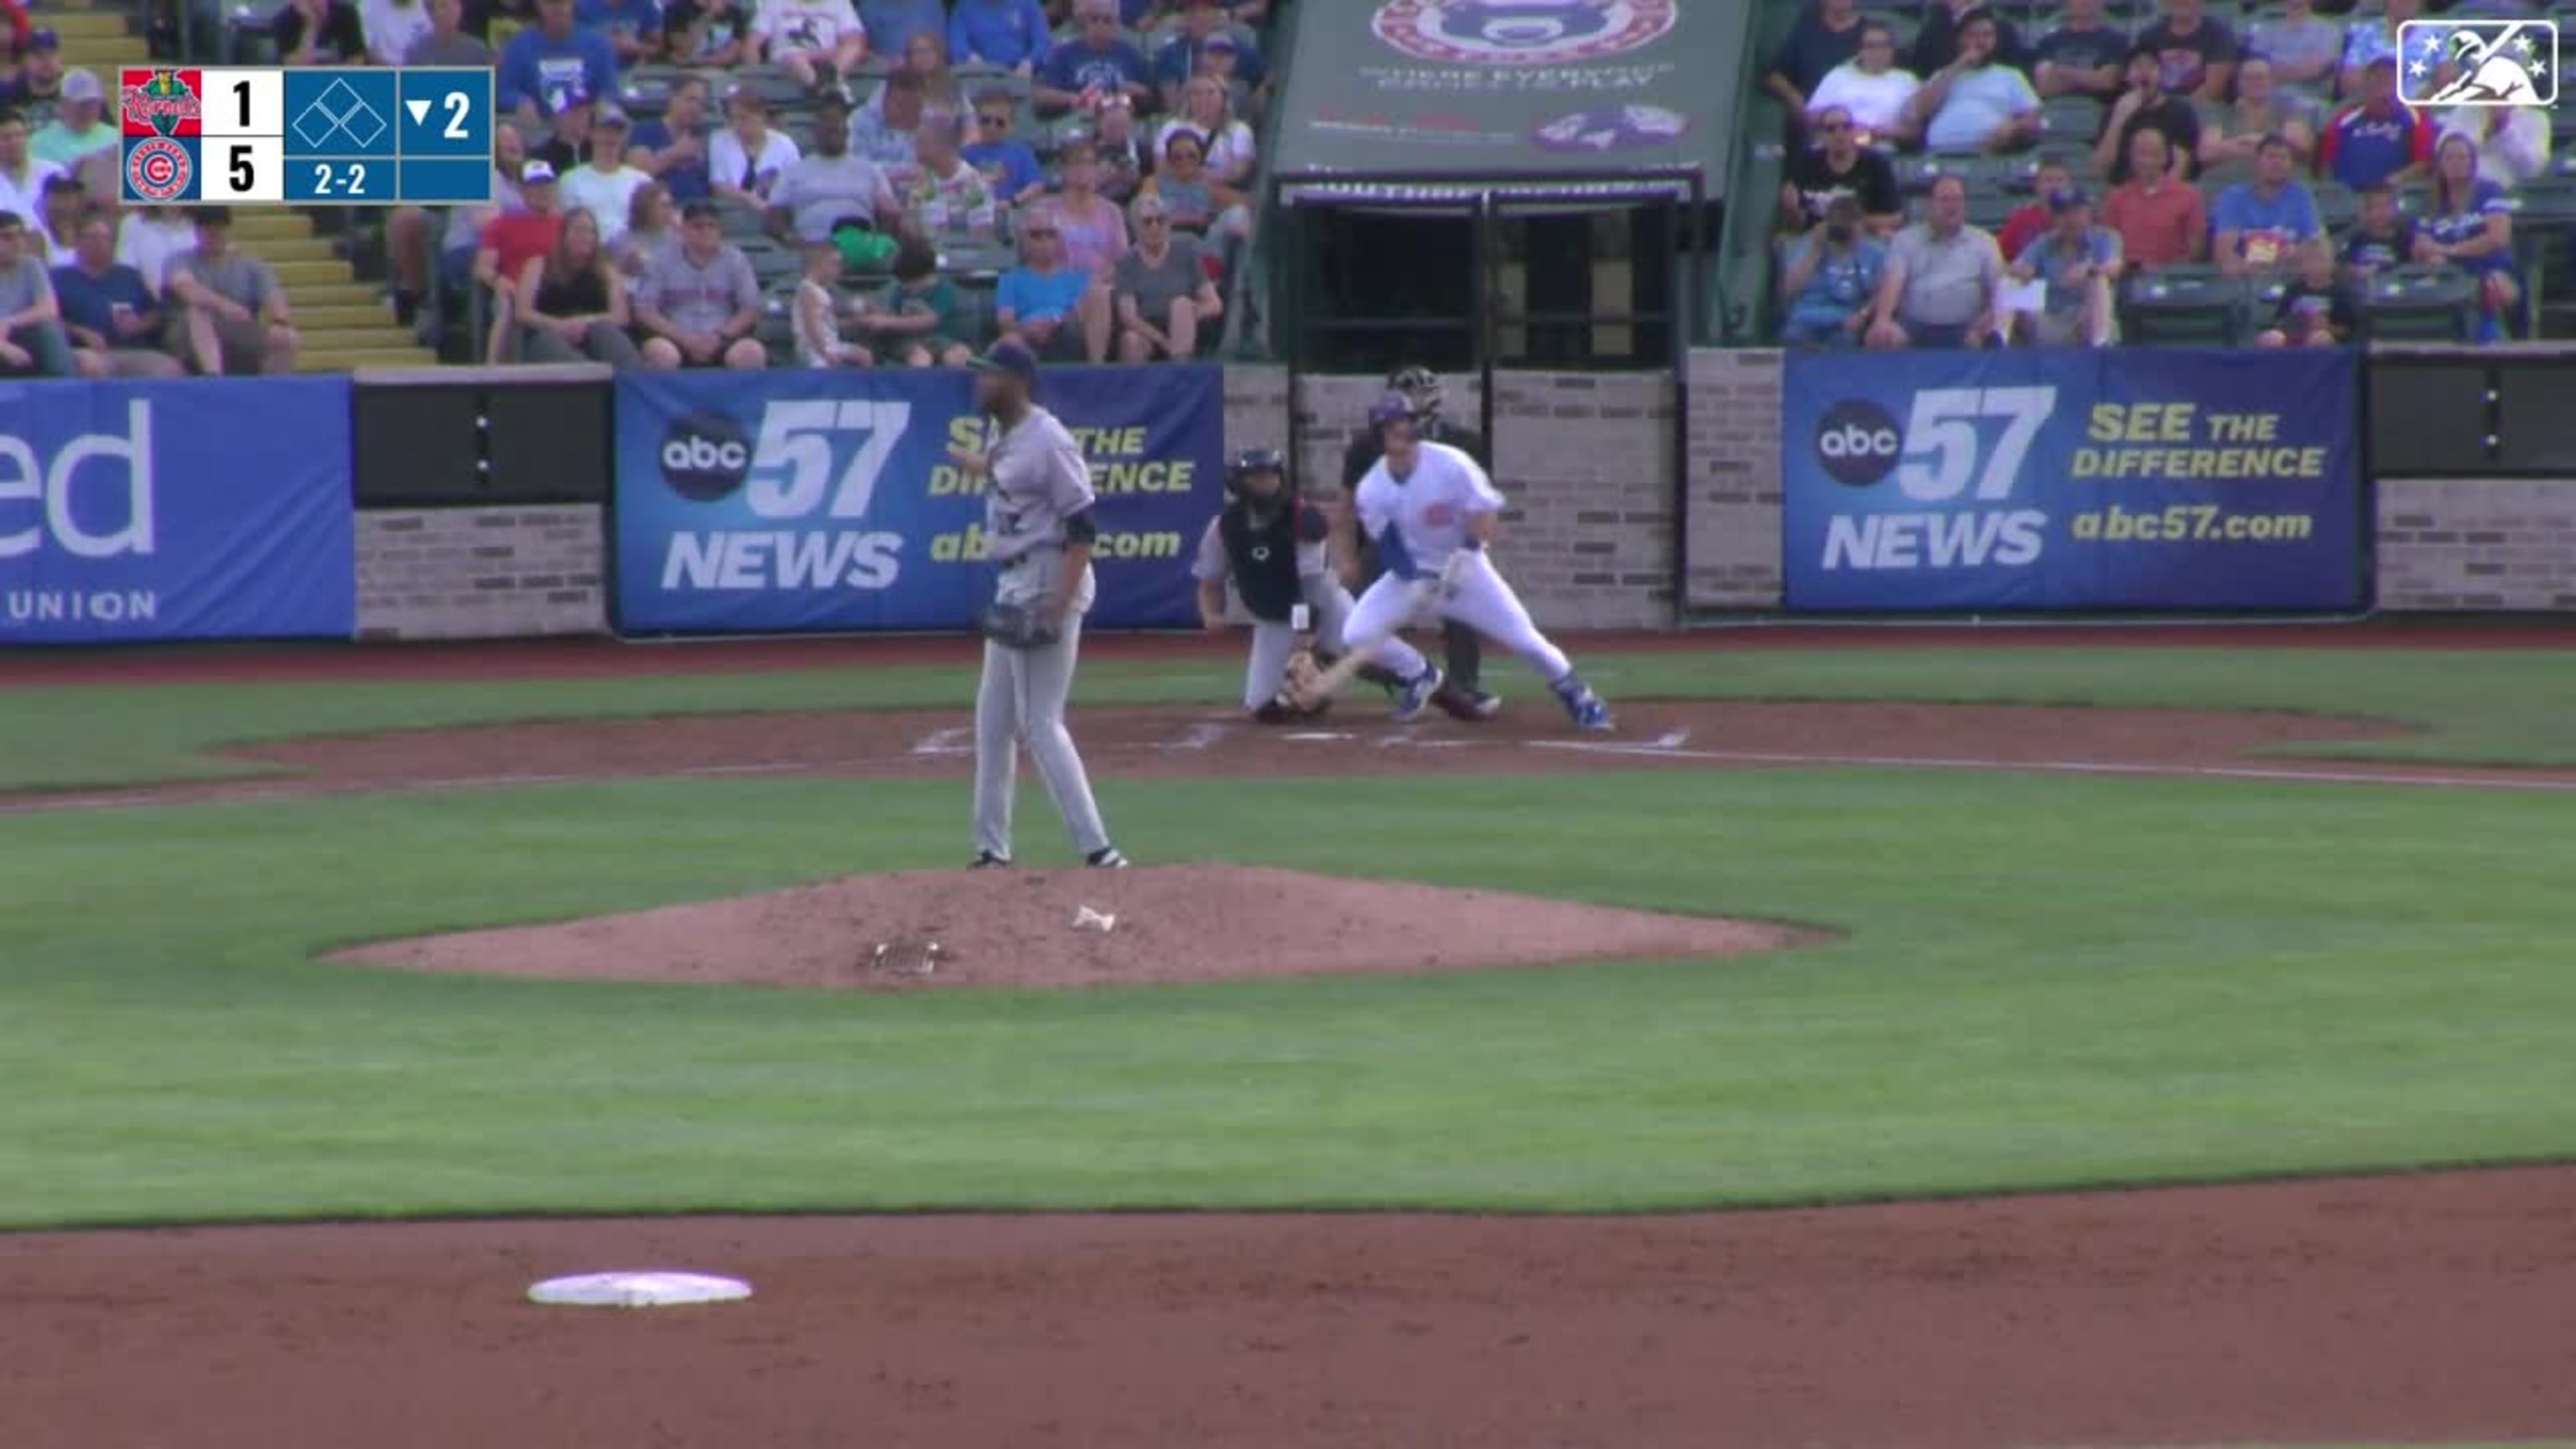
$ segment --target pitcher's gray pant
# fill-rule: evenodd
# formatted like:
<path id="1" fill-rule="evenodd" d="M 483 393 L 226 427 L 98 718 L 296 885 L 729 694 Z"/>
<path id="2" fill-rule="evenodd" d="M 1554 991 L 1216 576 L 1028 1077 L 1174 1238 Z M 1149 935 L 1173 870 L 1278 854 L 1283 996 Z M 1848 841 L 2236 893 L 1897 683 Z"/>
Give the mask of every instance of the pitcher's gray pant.
<path id="1" fill-rule="evenodd" d="M 1083 609 L 1090 589 L 1087 582 L 1056 643 L 1023 651 L 986 642 L 976 713 L 975 845 L 979 851 L 1010 860 L 1018 748 L 1024 741 L 1078 851 L 1086 857 L 1111 845 L 1079 755 L 1063 718 L 1076 668 Z M 1040 564 L 1005 571 L 999 597 L 1007 602 L 1034 602 L 1050 594 L 1058 571 Z"/>

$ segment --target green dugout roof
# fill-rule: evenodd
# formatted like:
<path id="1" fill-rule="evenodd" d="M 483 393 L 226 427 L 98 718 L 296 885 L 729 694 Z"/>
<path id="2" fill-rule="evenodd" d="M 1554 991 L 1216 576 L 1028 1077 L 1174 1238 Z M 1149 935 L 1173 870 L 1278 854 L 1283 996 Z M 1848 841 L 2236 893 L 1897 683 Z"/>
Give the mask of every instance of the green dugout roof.
<path id="1" fill-rule="evenodd" d="M 1436 191 L 1431 185 L 1370 184 L 1369 177 L 1452 178 L 1484 182 L 1586 175 L 1614 182 L 1622 173 L 1696 171 L 1706 196 L 1723 190 L 1741 93 L 1751 0 L 1317 0 L 1292 7 L 1293 63 L 1278 115 L 1276 169 L 1284 177 L 1337 173 L 1328 191 L 1370 196 Z"/>

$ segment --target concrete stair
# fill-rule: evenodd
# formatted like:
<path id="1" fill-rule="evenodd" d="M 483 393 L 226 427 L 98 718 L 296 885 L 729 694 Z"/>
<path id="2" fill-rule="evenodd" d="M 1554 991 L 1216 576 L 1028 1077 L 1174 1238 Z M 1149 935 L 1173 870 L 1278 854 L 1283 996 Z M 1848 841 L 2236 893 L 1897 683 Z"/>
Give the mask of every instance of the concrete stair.
<path id="1" fill-rule="evenodd" d="M 308 373 L 346 372 L 361 367 L 418 367 L 435 365 L 438 358 L 395 321 L 377 286 L 360 281 L 329 238 L 317 234 L 311 217 L 284 207 L 237 208 L 234 240 L 243 251 L 272 264 L 286 288 L 302 340 L 296 370 Z M 66 63 L 98 73 L 111 98 L 116 94 L 120 68 L 150 64 L 147 44 L 126 13 L 77 1 L 47 4 L 35 11 L 35 24 L 55 29 L 62 38 Z"/>

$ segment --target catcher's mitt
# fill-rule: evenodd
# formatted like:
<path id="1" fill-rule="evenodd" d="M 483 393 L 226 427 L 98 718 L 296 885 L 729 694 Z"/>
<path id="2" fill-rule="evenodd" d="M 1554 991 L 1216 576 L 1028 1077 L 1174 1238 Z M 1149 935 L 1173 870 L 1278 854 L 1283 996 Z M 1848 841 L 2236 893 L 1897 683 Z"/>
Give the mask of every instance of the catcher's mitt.
<path id="1" fill-rule="evenodd" d="M 1329 698 L 1301 704 L 1322 673 L 1319 663 L 1311 648 L 1301 645 L 1291 655 L 1284 670 L 1282 686 L 1272 699 L 1256 711 L 1255 719 L 1264 724 L 1291 724 L 1322 718 L 1332 707 Z"/>
<path id="2" fill-rule="evenodd" d="M 979 629 L 987 639 L 1008 648 L 1025 650 L 1053 644 L 1059 637 L 1056 629 L 1042 618 L 1039 611 L 1027 605 L 995 603 L 986 607 L 979 617 Z"/>

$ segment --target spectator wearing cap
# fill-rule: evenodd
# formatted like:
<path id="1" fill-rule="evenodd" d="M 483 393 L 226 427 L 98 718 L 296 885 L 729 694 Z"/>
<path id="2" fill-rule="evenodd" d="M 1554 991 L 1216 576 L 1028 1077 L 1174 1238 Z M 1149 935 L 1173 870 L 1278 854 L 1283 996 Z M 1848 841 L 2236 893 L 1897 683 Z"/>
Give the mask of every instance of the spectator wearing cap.
<path id="1" fill-rule="evenodd" d="M 614 93 L 619 69 L 614 49 L 604 36 L 578 26 L 576 0 L 536 0 L 538 23 L 520 30 L 503 45 L 495 77 L 496 99 L 501 109 L 533 124 L 551 115 Z"/>
<path id="2" fill-rule="evenodd" d="M 1183 126 L 1167 133 L 1161 163 L 1140 189 L 1139 196 L 1151 196 L 1163 201 L 1174 228 L 1194 236 L 1224 241 L 1247 237 L 1250 229 L 1248 197 L 1217 179 L 1205 168 L 1205 140 L 1197 131 Z"/>
<path id="3" fill-rule="evenodd" d="M 915 37 L 927 35 L 939 40 L 945 53 L 949 18 L 941 0 L 859 0 L 859 12 L 871 53 L 895 57 L 906 56 Z"/>
<path id="4" fill-rule="evenodd" d="M 21 67 L 14 83 L 0 85 L 0 103 L 18 107 L 48 106 L 59 101 L 67 75 L 58 32 L 48 26 L 31 30 L 22 49 Z"/>
<path id="5" fill-rule="evenodd" d="M 291 324 L 286 292 L 266 262 L 239 253 L 230 245 L 231 210 L 219 206 L 196 209 L 197 247 L 172 259 L 164 287 L 165 301 L 178 308 L 173 327 L 178 353 L 198 374 L 210 376 L 245 373 L 282 374 L 291 371 L 298 338 Z"/>
<path id="6" fill-rule="evenodd" d="M 1042 114 L 1061 115 L 1097 96 L 1119 93 L 1140 109 L 1154 104 L 1151 64 L 1122 34 L 1115 0 L 1076 0 L 1074 14 L 1077 36 L 1055 45 L 1037 71 L 1032 98 Z"/>
<path id="7" fill-rule="evenodd" d="M 2034 88 L 2041 97 L 2080 96 L 2108 101 L 2122 89 L 2125 59 L 2133 46 L 2127 32 L 2104 21 L 2102 0 L 2065 0 L 2060 24 L 2041 37 L 2035 47 Z"/>
<path id="8" fill-rule="evenodd" d="M 979 91 L 973 99 L 974 136 L 962 151 L 964 159 L 983 173 L 998 200 L 1005 205 L 1024 205 L 1045 194 L 1046 176 L 1030 146 L 1011 135 L 1016 123 L 1016 97 L 1012 91 L 996 86 Z"/>
<path id="9" fill-rule="evenodd" d="M 789 137 L 771 128 L 767 101 L 747 88 L 735 92 L 727 101 L 728 125 L 713 135 L 707 147 L 712 190 L 715 194 L 761 208 L 786 172 L 801 159 L 801 151 Z"/>
<path id="10" fill-rule="evenodd" d="M 660 58 L 664 50 L 665 13 L 658 0 L 576 0 L 576 25 L 606 38 L 621 67 L 649 63 Z"/>
<path id="11" fill-rule="evenodd" d="M 559 178 L 560 208 L 567 217 L 577 212 L 589 212 L 600 226 L 604 243 L 612 247 L 622 238 L 635 194 L 654 180 L 649 174 L 627 162 L 631 125 L 627 114 L 613 103 L 601 103 L 593 118 L 586 160 Z"/>
<path id="12" fill-rule="evenodd" d="M 728 70 L 745 62 L 753 17 L 750 7 L 754 0 L 674 0 L 666 9 L 665 51 L 675 64 Z"/>
<path id="13" fill-rule="evenodd" d="M 911 229 L 935 241 L 946 236 L 989 243 L 998 227 L 998 207 L 993 192 L 981 172 L 965 162 L 962 155 L 963 125 L 961 118 L 936 112 L 927 115 L 917 131 L 918 167 L 912 179 L 900 189 Z"/>
<path id="14" fill-rule="evenodd" d="M 1105 285 L 1110 281 L 1115 264 L 1129 251 L 1130 237 L 1122 208 L 1099 191 L 1100 164 L 1093 141 L 1079 136 L 1067 140 L 1059 151 L 1063 186 L 1052 207 L 1062 237 L 1068 266 L 1093 274 Z"/>
<path id="15" fill-rule="evenodd" d="M 892 230 L 899 217 L 896 194 L 883 169 L 872 160 L 851 152 L 848 101 L 828 91 L 816 114 L 813 152 L 792 162 L 768 196 L 767 223 L 772 234 L 806 242 L 830 240 L 842 225 L 855 224 L 873 230 Z"/>
<path id="16" fill-rule="evenodd" d="M 1801 10 L 1761 78 L 1763 87 L 1786 106 L 1792 116 L 1805 117 L 1817 107 L 1816 93 L 1831 73 L 1857 60 L 1867 22 L 1861 14 L 1856 0 L 1813 0 Z"/>
<path id="17" fill-rule="evenodd" d="M 2220 102 L 2231 93 L 2234 69 L 2240 57 L 2237 40 L 2227 23 L 2205 13 L 2204 0 L 2163 0 L 2161 15 L 2137 34 L 2136 45 L 2157 54 L 2163 91 L 2197 101 Z"/>
<path id="18" fill-rule="evenodd" d="M 428 0 L 425 6 L 431 27 L 405 51 L 401 63 L 413 66 L 448 67 L 492 67 L 496 61 L 495 52 L 484 40 L 464 30 L 465 0 Z"/>
<path id="19" fill-rule="evenodd" d="M 513 329 L 514 283 L 530 261 L 551 254 L 558 240 L 561 224 L 559 181 L 550 163 L 532 158 L 524 163 L 518 178 L 519 209 L 503 211 L 486 223 L 479 241 L 472 274 L 476 283 L 492 299 L 493 319 L 488 361 L 498 362 L 504 358 Z"/>
<path id="20" fill-rule="evenodd" d="M 115 150 L 119 144 L 119 128 L 107 122 L 104 88 L 95 73 L 77 70 L 64 77 L 59 108 L 55 119 L 34 132 L 29 149 L 37 160 L 71 170 L 92 156 Z"/>
<path id="21" fill-rule="evenodd" d="M 797 84 L 808 89 L 839 82 L 859 69 L 868 56 L 868 35 L 850 0 L 759 0 L 747 48 L 751 63 L 765 61 L 782 67 Z"/>
<path id="22" fill-rule="evenodd" d="M 1224 308 L 1196 237 L 1176 233 L 1169 210 L 1158 196 L 1141 193 L 1128 208 L 1136 239 L 1132 249 L 1115 264 L 1112 282 L 1120 359 L 1133 364 L 1164 359 L 1186 361 L 1197 355 L 1203 343 L 1212 342 Z"/>
<path id="23" fill-rule="evenodd" d="M 755 336 L 762 302 L 757 276 L 741 250 L 725 240 L 715 203 L 699 200 L 684 209 L 679 243 L 647 257 L 633 297 L 634 318 L 646 337 L 640 357 L 646 367 L 655 369 L 710 368 L 756 370 L 767 366 L 766 352 Z"/>
<path id="24" fill-rule="evenodd" d="M 1030 75 L 1051 45 L 1050 28 L 1039 0 L 954 0 L 948 33 L 950 55 L 958 63 L 974 62 L 1003 68 L 1021 76 Z"/>
<path id="25" fill-rule="evenodd" d="M 1966 183 L 1955 174 L 1936 177 L 1926 200 L 1924 219 L 1899 231 L 1892 241 L 1864 338 L 1872 348 L 1977 347 L 1993 330 L 1998 289 L 2005 270 L 1992 235 L 1967 223 Z"/>
<path id="26" fill-rule="evenodd" d="M 2126 88 L 2106 112 L 2093 149 L 2094 166 L 2116 187 L 2129 181 L 2136 134 L 2152 129 L 2163 138 L 2170 171 L 2178 180 L 2190 177 L 2203 132 L 2196 108 L 2186 99 L 2165 90 L 2161 62 L 2154 51 L 2141 45 L 2130 52 L 2125 66 Z"/>
<path id="27" fill-rule="evenodd" d="M 1910 145 L 1919 131 L 1912 121 L 1911 103 L 1921 87 L 1920 79 L 1896 65 L 1896 43 L 1893 30 L 1882 22 L 1872 21 L 1863 24 L 1858 57 L 1829 72 L 1809 97 L 1805 116 L 1808 125 L 1818 130 L 1820 142 L 1831 144 L 1821 136 L 1826 112 L 1840 109 L 1848 119 L 1850 138 L 1864 148 Z"/>
<path id="28" fill-rule="evenodd" d="M 681 204 L 713 195 L 710 159 L 712 123 L 710 119 L 710 84 L 703 76 L 684 77 L 673 85 L 664 113 L 635 127 L 629 139 L 630 161 L 667 188 L 672 198 Z"/>
<path id="29" fill-rule="evenodd" d="M 960 303 L 954 284 L 938 271 L 937 253 L 925 239 L 910 235 L 902 241 L 893 262 L 893 278 L 878 294 L 873 305 L 853 321 L 855 325 L 878 339 L 877 352 L 883 359 L 915 367 L 964 365 L 973 355 L 972 349 L 958 337 Z"/>
<path id="30" fill-rule="evenodd" d="M 1995 17 L 1972 11 L 1959 22 L 1957 52 L 1948 66 L 1929 76 L 1911 104 L 1927 150 L 1946 152 L 2000 152 L 2025 147 L 2036 138 L 2041 108 L 2039 98 L 2021 71 L 1998 60 Z"/>
<path id="31" fill-rule="evenodd" d="M 76 223 L 74 251 L 50 274 L 64 327 L 76 352 L 77 371 L 86 377 L 163 378 L 182 375 L 180 363 L 161 347 L 165 321 L 161 303 L 137 270 L 116 260 L 117 222 L 106 208 L 92 205 Z"/>
<path id="32" fill-rule="evenodd" d="M 2042 282 L 2042 304 L 2038 311 L 2019 313 L 2005 319 L 2014 332 L 2033 346 L 2109 346 L 2115 337 L 2114 290 L 2122 269 L 2121 241 L 2116 233 L 2095 224 L 2091 197 L 2071 186 L 2046 198 L 2052 224 L 2017 257 L 2006 274 L 2018 282 Z"/>
<path id="33" fill-rule="evenodd" d="M 1247 87 L 1259 85 L 1264 76 L 1261 58 L 1251 44 L 1249 34 L 1234 26 L 1221 0 L 1184 0 L 1178 34 L 1159 49 L 1153 57 L 1154 78 L 1165 110 L 1177 112 L 1184 108 L 1183 88 L 1202 72 L 1202 62 L 1210 51 L 1223 50 L 1233 55 L 1232 77 L 1240 79 Z"/>
<path id="34" fill-rule="evenodd" d="M 2366 62 L 2357 99 L 2336 112 L 2323 131 L 2318 150 L 2318 163 L 2324 175 L 2356 191 L 2383 183 L 2402 185 L 2420 178 L 2430 171 L 2435 127 L 2431 117 L 2400 104 L 2395 97 L 2395 58 L 2382 57 Z"/>
<path id="35" fill-rule="evenodd" d="M 2075 183 L 2069 168 L 2062 160 L 2044 157 L 2036 166 L 2033 176 L 2033 201 L 2015 208 L 1997 231 L 1998 250 L 2007 260 L 2019 258 L 2053 222 L 2049 199 L 2061 192 L 2071 190 Z"/>
<path id="36" fill-rule="evenodd" d="M 270 25 L 272 39 L 283 64 L 302 67 L 364 64 L 368 58 L 368 46 L 362 20 L 356 7 L 345 0 L 290 0 L 278 10 Z"/>
<path id="37" fill-rule="evenodd" d="M 1192 77 L 1181 89 L 1174 119 L 1166 122 L 1157 137 L 1157 151 L 1162 150 L 1176 130 L 1189 129 L 1202 138 L 1205 168 L 1216 183 L 1239 190 L 1249 183 L 1258 162 L 1258 146 L 1249 126 L 1237 118 L 1224 85 L 1211 75 Z"/>
<path id="38" fill-rule="evenodd" d="M 920 74 L 899 69 L 878 89 L 874 106 L 864 107 L 844 121 L 852 151 L 876 163 L 897 186 L 907 184 L 918 168 L 918 132 L 928 111 L 925 84 Z"/>
<path id="39" fill-rule="evenodd" d="M 2205 201 L 2198 187 L 2172 173 L 2172 150 L 2162 130 L 2143 127 L 2132 136 L 2125 169 L 2129 178 L 2111 189 L 2103 206 L 2103 220 L 2121 237 L 2125 265 L 2140 270 L 2199 262 L 2207 251 L 2209 232 Z"/>
<path id="40" fill-rule="evenodd" d="M 2322 225 L 2312 192 L 2295 178 L 2295 155 L 2287 142 L 2278 137 L 2266 137 L 2257 152 L 2254 180 L 2229 187 L 2212 206 L 2213 259 L 2229 275 L 2273 276 L 2291 269 L 2299 249 L 2322 235 Z"/>
<path id="41" fill-rule="evenodd" d="M 0 212 L 0 376 L 70 377 L 78 366 L 62 323 L 57 297 L 44 263 L 34 255 L 34 241 L 24 220 L 15 213 Z"/>
<path id="42" fill-rule="evenodd" d="M 1779 285 L 1786 310 L 1782 331 L 1782 342 L 1794 347 L 1837 349 L 1858 347 L 1885 264 L 1885 247 L 1866 227 L 1862 201 L 1845 191 L 1826 200 L 1819 223 L 1792 243 Z"/>
<path id="43" fill-rule="evenodd" d="M 370 63 L 394 67 L 405 64 L 410 52 L 434 31 L 433 19 L 425 0 L 361 0 L 358 13 Z"/>
<path id="44" fill-rule="evenodd" d="M 63 173 L 62 168 L 33 157 L 28 123 L 22 113 L 11 107 L 0 106 L 0 210 L 16 215 L 24 225 L 36 225 L 41 217 L 41 200 L 47 183 Z"/>
<path id="45" fill-rule="evenodd" d="M 1004 335 L 1017 338 L 1043 359 L 1099 363 L 1106 358 L 1110 332 L 1109 292 L 1090 274 L 1067 265 L 1060 226 L 1053 210 L 1042 207 L 1032 212 L 1018 229 L 1022 261 L 1001 276 L 996 293 L 996 320 Z"/>
<path id="46" fill-rule="evenodd" d="M 1997 62 L 2027 71 L 2030 61 L 2029 48 L 2013 22 L 1994 13 L 1983 0 L 1933 0 L 1908 55 L 1908 68 L 1926 79 L 1948 68 L 1959 54 L 1961 30 L 1969 16 L 1982 15 L 1995 21 L 1997 39 L 1992 51 Z"/>

